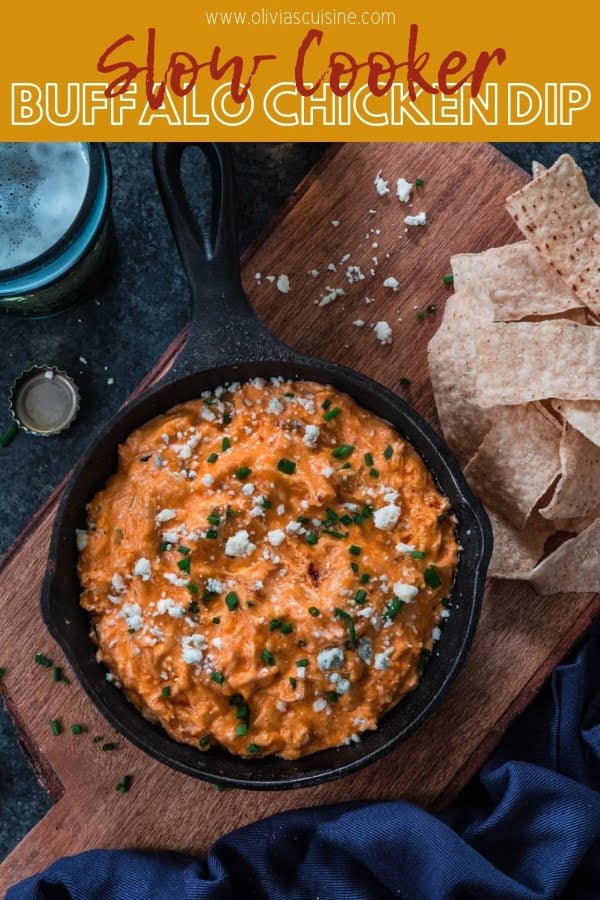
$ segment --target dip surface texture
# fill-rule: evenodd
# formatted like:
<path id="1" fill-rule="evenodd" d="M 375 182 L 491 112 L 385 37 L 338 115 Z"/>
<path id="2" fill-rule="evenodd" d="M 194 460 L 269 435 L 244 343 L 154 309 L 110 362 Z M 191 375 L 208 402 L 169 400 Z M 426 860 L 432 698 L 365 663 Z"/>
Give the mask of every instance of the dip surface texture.
<path id="1" fill-rule="evenodd" d="M 241 756 L 276 754 L 290 759 L 355 740 L 416 685 L 440 633 L 438 622 L 448 614 L 443 602 L 451 590 L 458 553 L 452 514 L 420 457 L 389 425 L 333 388 L 317 383 L 257 380 L 220 389 L 178 406 L 132 433 L 120 449 L 119 470 L 88 505 L 88 529 L 77 533 L 80 555 L 81 605 L 90 613 L 99 657 L 112 679 L 149 720 L 159 722 L 174 739 L 206 749 L 217 744 Z"/>

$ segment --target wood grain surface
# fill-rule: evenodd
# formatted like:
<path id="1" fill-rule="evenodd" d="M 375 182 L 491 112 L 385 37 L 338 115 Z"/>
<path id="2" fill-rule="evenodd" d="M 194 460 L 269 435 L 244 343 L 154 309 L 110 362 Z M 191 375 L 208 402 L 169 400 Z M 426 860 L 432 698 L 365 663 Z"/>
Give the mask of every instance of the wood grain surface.
<path id="1" fill-rule="evenodd" d="M 111 731 L 77 684 L 53 684 L 50 673 L 33 662 L 39 650 L 64 667 L 62 655 L 46 632 L 39 615 L 39 593 L 60 487 L 5 557 L 0 576 L 0 663 L 8 670 L 1 687 L 25 748 L 56 803 L 0 867 L 0 891 L 59 857 L 95 847 L 174 849 L 200 855 L 222 833 L 285 809 L 363 798 L 404 798 L 433 809 L 449 801 L 482 764 L 512 719 L 527 705 L 553 667 L 600 609 L 600 597 L 587 595 L 536 596 L 528 586 L 517 582 L 489 583 L 478 633 L 467 661 L 442 706 L 422 728 L 390 755 L 361 772 L 319 787 L 281 793 L 218 792 L 210 785 L 174 772 L 152 760 Z M 297 190 L 275 222 L 244 258 L 244 281 L 254 307 L 277 335 L 301 351 L 353 366 L 405 396 L 437 427 L 434 403 L 427 374 L 426 346 L 440 318 L 431 312 L 421 321 L 416 313 L 433 304 L 440 310 L 450 289 L 441 283 L 452 253 L 479 250 L 520 238 L 504 209 L 504 197 L 524 183 L 527 175 L 487 144 L 349 144 L 333 148 Z M 410 211 L 392 195 L 396 177 L 424 178 Z M 369 325 L 383 318 L 393 326 L 393 345 L 379 346 Z M 327 287 L 345 286 L 347 294 L 323 309 L 314 304 Z M 405 231 L 403 216 L 427 210 L 428 226 Z M 392 187 L 390 196 L 377 198 L 372 181 L 380 168 Z M 289 274 L 292 291 L 284 296 L 264 276 Z M 169 365 L 182 341 L 181 335 L 148 378 L 155 378 Z M 352 286 L 345 279 L 345 267 L 357 263 L 368 277 Z M 126 773 L 134 776 L 129 794 L 116 793 L 115 784 Z M 381 281 L 391 274 L 402 283 L 398 292 L 383 288 Z M 102 752 L 93 735 L 118 744 L 114 752 Z M 49 722 L 56 717 L 66 726 L 61 736 L 52 736 Z M 325 268 L 348 253 L 353 256 L 334 273 Z M 375 279 L 368 274 L 373 254 L 379 258 Z M 69 726 L 81 722 L 85 733 L 72 735 Z M 411 388 L 401 389 L 400 378 L 410 378 Z M 316 279 L 307 273 L 314 268 L 323 273 Z M 351 324 L 364 319 L 363 329 Z"/>

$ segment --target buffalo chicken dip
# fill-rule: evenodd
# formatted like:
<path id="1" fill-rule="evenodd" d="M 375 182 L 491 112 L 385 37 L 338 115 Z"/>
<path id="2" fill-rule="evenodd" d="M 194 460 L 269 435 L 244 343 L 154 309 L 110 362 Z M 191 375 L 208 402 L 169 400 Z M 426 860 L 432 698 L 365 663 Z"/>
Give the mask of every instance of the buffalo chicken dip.
<path id="1" fill-rule="evenodd" d="M 133 432 L 121 447 L 118 471 L 88 505 L 87 530 L 78 532 L 81 603 L 90 616 L 99 659 L 107 668 L 107 676 L 149 720 L 160 723 L 173 739 L 205 749 L 217 745 L 244 757 L 273 754 L 290 759 L 360 739 L 361 732 L 376 728 L 379 718 L 417 685 L 448 612 L 444 604 L 452 586 L 458 551 L 452 514 L 419 455 L 385 422 L 329 386 L 314 383 L 256 379 L 246 384 L 231 384 L 176 407 Z"/>

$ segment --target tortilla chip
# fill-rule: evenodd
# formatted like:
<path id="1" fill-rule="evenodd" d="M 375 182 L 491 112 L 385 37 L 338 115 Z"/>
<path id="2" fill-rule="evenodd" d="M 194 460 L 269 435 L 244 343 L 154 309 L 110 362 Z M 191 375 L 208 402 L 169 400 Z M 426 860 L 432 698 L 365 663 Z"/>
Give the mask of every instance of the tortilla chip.
<path id="1" fill-rule="evenodd" d="M 583 303 L 596 313 L 600 312 L 600 209 L 590 197 L 582 171 L 570 155 L 562 155 L 554 165 L 507 199 L 506 207 L 520 230 L 577 295 Z"/>
<path id="2" fill-rule="evenodd" d="M 488 508 L 493 509 L 518 528 L 522 528 L 539 500 L 547 491 L 561 471 L 559 448 L 561 441 L 561 430 L 557 422 L 551 420 L 533 405 L 508 407 L 494 412 L 494 420 L 479 449 L 466 468 L 464 473 L 473 490 Z"/>
<path id="3" fill-rule="evenodd" d="M 589 441 L 578 431 L 566 424 L 560 443 L 560 453 L 561 475 L 552 498 L 548 505 L 540 510 L 541 515 L 549 519 L 575 518 L 600 515 L 600 448 Z"/>
<path id="4" fill-rule="evenodd" d="M 451 265 L 457 290 L 464 290 L 474 295 L 479 302 L 492 304 L 493 316 L 496 321 L 516 321 L 532 315 L 548 315 L 582 307 L 582 303 L 571 290 L 545 261 L 532 245 L 525 241 L 473 254 L 461 254 L 451 257 Z"/>
<path id="5" fill-rule="evenodd" d="M 553 400 L 552 406 L 572 428 L 576 429 L 594 444 L 600 447 L 600 401 L 586 400 L 575 401 L 563 400 Z"/>
<path id="6" fill-rule="evenodd" d="M 531 169 L 532 167 L 532 176 L 534 179 L 545 173 L 547 170 L 545 166 L 537 161 L 533 159 Z"/>
<path id="7" fill-rule="evenodd" d="M 537 591 L 542 594 L 552 594 L 565 591 L 576 592 L 597 592 L 600 588 L 600 518 L 596 518 L 590 526 L 578 535 L 562 544 L 533 570 L 529 579 Z"/>
<path id="8" fill-rule="evenodd" d="M 479 308 L 474 298 L 467 294 L 457 293 L 449 298 L 446 304 L 442 323 L 428 345 L 429 369 L 440 423 L 447 442 L 460 463 L 465 465 L 479 446 L 490 426 L 490 415 L 479 408 L 474 402 L 473 396 L 475 380 L 474 333 L 478 322 L 485 321 L 485 312 Z"/>
<path id="9" fill-rule="evenodd" d="M 524 529 L 518 529 L 491 510 L 489 516 L 493 531 L 494 541 L 493 553 L 488 573 L 490 577 L 516 580 L 528 578 L 543 554 L 545 542 L 554 530 L 551 524 L 535 514 Z"/>
<path id="10" fill-rule="evenodd" d="M 521 404 L 543 399 L 600 399 L 600 329 L 565 321 L 530 323 L 498 323 L 485 327 L 479 327 L 475 336 L 476 378 L 474 401 L 484 408 L 505 405 Z"/>

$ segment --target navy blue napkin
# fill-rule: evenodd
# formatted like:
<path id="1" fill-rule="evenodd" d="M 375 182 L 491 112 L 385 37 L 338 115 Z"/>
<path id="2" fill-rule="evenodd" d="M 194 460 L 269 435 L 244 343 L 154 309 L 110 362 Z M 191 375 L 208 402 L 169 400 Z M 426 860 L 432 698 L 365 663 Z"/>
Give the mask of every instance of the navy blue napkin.
<path id="1" fill-rule="evenodd" d="M 174 854 L 153 854 L 118 851 L 94 851 L 57 861 L 45 871 L 9 889 L 6 900 L 228 900 L 232 898 L 279 900 L 372 900 L 391 897 L 424 900 L 543 900 L 561 897 L 576 900 L 599 900 L 600 890 L 600 627 L 594 626 L 572 658 L 558 667 L 537 699 L 512 728 L 478 778 L 451 807 L 436 817 L 405 802 L 361 802 L 283 813 L 226 835 L 215 843 L 205 861 Z"/>

